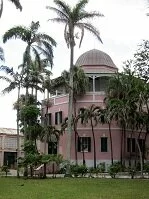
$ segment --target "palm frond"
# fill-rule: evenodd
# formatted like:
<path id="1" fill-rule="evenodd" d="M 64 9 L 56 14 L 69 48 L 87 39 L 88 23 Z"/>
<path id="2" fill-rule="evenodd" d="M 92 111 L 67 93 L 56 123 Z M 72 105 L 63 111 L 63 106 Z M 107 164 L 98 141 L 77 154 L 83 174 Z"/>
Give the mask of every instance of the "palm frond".
<path id="1" fill-rule="evenodd" d="M 36 48 L 43 54 L 41 55 L 45 55 L 43 56 L 47 58 L 46 59 L 49 61 L 51 68 L 53 65 L 53 52 L 51 51 L 49 52 L 45 49 L 39 46 L 36 46 Z M 50 49 L 49 48 L 49 50 L 50 50 Z"/>
<path id="2" fill-rule="evenodd" d="M 68 20 L 67 19 L 57 18 L 53 18 L 48 20 L 49 21 L 61 23 L 65 23 L 63 24 L 67 23 Z"/>
<path id="3" fill-rule="evenodd" d="M 34 54 L 35 58 L 35 62 L 38 64 L 39 70 L 41 67 L 41 60 L 39 52 L 38 52 L 34 46 L 32 46 L 32 50 Z"/>
<path id="4" fill-rule="evenodd" d="M 15 74 L 14 70 L 13 69 L 13 68 L 14 67 L 10 68 L 7 66 L 2 65 L 1 67 L 0 65 L 0 71 L 6 72 L 4 73 L 11 75 L 9 76 L 14 76 Z"/>
<path id="5" fill-rule="evenodd" d="M 68 48 L 69 48 L 69 36 L 67 31 L 68 23 L 69 22 L 66 22 L 64 32 L 64 38 Z"/>
<path id="6" fill-rule="evenodd" d="M 61 0 L 54 0 L 54 2 L 65 15 L 70 16 L 71 11 L 71 7 L 63 1 Z"/>
<path id="7" fill-rule="evenodd" d="M 9 93 L 17 87 L 17 84 L 15 82 L 11 82 L 10 85 L 3 90 L 2 89 L 2 94 L 6 95 L 4 94 Z"/>
<path id="8" fill-rule="evenodd" d="M 102 43 L 103 43 L 100 37 L 100 33 L 92 24 L 88 23 L 78 23 L 75 25 L 79 28 L 82 28 L 83 25 L 84 29 L 88 30 L 89 32 L 93 34 L 93 36 L 97 37 L 98 40 Z"/>
<path id="9" fill-rule="evenodd" d="M 3 61 L 4 61 L 4 52 L 2 47 L 0 47 L 0 60 Z"/>
<path id="10" fill-rule="evenodd" d="M 12 82 L 10 78 L 4 76 L 0 76 L 0 80 L 4 80 L 9 83 L 11 83 Z"/>
<path id="11" fill-rule="evenodd" d="M 94 12 L 88 12 L 82 11 L 84 12 L 80 12 L 78 16 L 78 21 L 80 21 L 86 19 L 92 19 L 96 17 L 104 17 L 104 15 L 98 12 L 92 11 Z"/>
<path id="12" fill-rule="evenodd" d="M 23 55 L 23 67 L 26 67 L 26 69 L 28 65 L 29 66 L 31 62 L 30 48 L 30 46 L 27 46 Z"/>
<path id="13" fill-rule="evenodd" d="M 0 7 L 1 5 L 0 10 L 0 18 L 1 18 L 3 10 L 3 0 L 1 0 L 1 4 Z"/>
<path id="14" fill-rule="evenodd" d="M 40 39 L 38 40 L 43 40 L 49 42 L 47 43 L 51 43 L 51 45 L 56 47 L 57 43 L 56 42 L 53 38 L 46 34 L 39 33 L 35 36 L 38 38 Z"/>
<path id="15" fill-rule="evenodd" d="M 10 29 L 6 32 L 5 33 L 3 36 L 3 42 L 5 43 L 9 40 L 14 38 L 15 39 L 20 39 L 25 42 L 31 41 L 30 40 L 30 36 L 31 38 L 30 31 L 25 27 L 21 26 L 18 26 L 14 27 Z"/>
<path id="16" fill-rule="evenodd" d="M 19 0 L 8 0 L 11 1 L 14 5 L 15 3 L 16 8 L 19 9 L 21 10 L 19 11 L 22 11 L 22 7 Z"/>
<path id="17" fill-rule="evenodd" d="M 80 0 L 73 9 L 72 13 L 73 12 L 74 19 L 78 18 L 80 11 L 84 10 L 85 7 L 88 2 L 88 0 Z"/>
<path id="18" fill-rule="evenodd" d="M 61 19 L 66 20 L 67 19 L 68 21 L 68 16 L 62 12 L 62 11 L 58 9 L 53 7 L 47 6 L 46 8 L 51 10 L 55 12 Z"/>

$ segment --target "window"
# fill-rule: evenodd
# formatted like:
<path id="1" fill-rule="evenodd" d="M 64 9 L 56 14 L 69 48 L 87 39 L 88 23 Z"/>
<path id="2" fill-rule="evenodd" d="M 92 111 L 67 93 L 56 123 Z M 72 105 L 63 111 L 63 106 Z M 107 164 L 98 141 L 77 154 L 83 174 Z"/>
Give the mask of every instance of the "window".
<path id="1" fill-rule="evenodd" d="M 93 92 L 93 80 L 90 76 L 89 79 L 89 86 L 88 90 L 91 92 Z"/>
<path id="2" fill-rule="evenodd" d="M 46 120 L 45 121 L 47 125 L 51 125 L 52 124 L 51 121 L 52 118 L 51 115 L 52 117 L 51 113 L 47 113 L 49 114 L 45 114 L 45 118 Z"/>
<path id="3" fill-rule="evenodd" d="M 82 151 L 87 152 L 91 152 L 91 137 L 78 137 L 78 152 L 84 152 Z"/>
<path id="4" fill-rule="evenodd" d="M 48 154 L 57 154 L 57 142 L 48 142 Z"/>
<path id="5" fill-rule="evenodd" d="M 85 108 L 80 108 L 80 115 L 82 115 L 81 120 L 81 124 L 83 124 L 83 119 L 84 121 L 83 117 L 84 111 L 85 113 Z"/>
<path id="6" fill-rule="evenodd" d="M 56 112 L 55 115 L 55 124 L 57 125 L 62 123 L 62 111 L 58 111 L 60 112 Z"/>
<path id="7" fill-rule="evenodd" d="M 136 147 L 135 138 L 127 138 L 127 152 L 135 152 L 136 150 L 135 151 Z"/>
<path id="8" fill-rule="evenodd" d="M 138 140 L 141 152 L 143 152 L 143 151 L 145 144 L 145 140 L 144 139 L 140 139 Z"/>
<path id="9" fill-rule="evenodd" d="M 107 137 L 101 137 L 101 152 L 107 152 L 108 150 L 108 145 L 107 141 L 108 141 Z"/>

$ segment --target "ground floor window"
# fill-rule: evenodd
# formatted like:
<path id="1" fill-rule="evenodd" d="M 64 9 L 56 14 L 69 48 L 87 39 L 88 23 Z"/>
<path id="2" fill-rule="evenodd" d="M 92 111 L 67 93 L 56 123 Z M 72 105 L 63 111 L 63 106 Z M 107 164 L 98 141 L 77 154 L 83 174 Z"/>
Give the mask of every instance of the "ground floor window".
<path id="1" fill-rule="evenodd" d="M 78 152 L 84 152 L 82 151 L 87 152 L 91 152 L 91 137 L 78 137 Z"/>
<path id="2" fill-rule="evenodd" d="M 4 152 L 4 165 L 7 165 L 9 168 L 14 169 L 16 166 L 17 157 L 17 153 L 15 152 Z"/>
<path id="3" fill-rule="evenodd" d="M 50 142 L 52 141 L 48 142 L 48 154 L 57 154 L 57 142 Z"/>
<path id="4" fill-rule="evenodd" d="M 106 137 L 101 137 L 101 152 L 107 152 L 108 150 L 108 138 Z"/>
<path id="5" fill-rule="evenodd" d="M 136 145 L 135 138 L 127 138 L 127 152 L 135 152 L 136 151 L 135 148 L 136 150 Z"/>
<path id="6" fill-rule="evenodd" d="M 143 151 L 145 147 L 145 140 L 144 139 L 140 139 L 138 140 L 141 152 L 143 152 Z"/>

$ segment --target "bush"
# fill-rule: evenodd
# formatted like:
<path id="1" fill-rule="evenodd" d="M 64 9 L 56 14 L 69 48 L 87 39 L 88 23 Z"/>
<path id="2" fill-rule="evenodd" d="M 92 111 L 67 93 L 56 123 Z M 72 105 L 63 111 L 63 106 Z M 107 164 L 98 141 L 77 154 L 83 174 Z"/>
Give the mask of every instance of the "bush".
<path id="1" fill-rule="evenodd" d="M 144 170 L 147 174 L 148 173 L 149 176 L 149 162 L 145 162 L 147 163 L 144 163 Z"/>
<path id="2" fill-rule="evenodd" d="M 128 167 L 128 169 L 127 169 L 130 175 L 131 175 L 131 179 L 133 179 L 136 173 L 136 168 L 134 167 L 135 168 Z"/>
<path id="3" fill-rule="evenodd" d="M 108 172 L 112 178 L 115 178 L 117 173 L 121 171 L 122 171 L 122 167 L 120 163 L 121 162 L 114 162 L 112 166 L 111 164 L 108 169 Z"/>
<path id="4" fill-rule="evenodd" d="M 103 162 L 97 165 L 97 166 L 99 173 L 104 173 L 105 171 L 105 162 Z"/>
<path id="5" fill-rule="evenodd" d="M 3 167 L 2 165 L 1 171 L 4 172 L 5 172 L 5 173 L 6 178 L 9 171 L 9 170 L 8 166 L 4 165 Z"/>
<path id="6" fill-rule="evenodd" d="M 84 165 L 71 165 L 71 173 L 76 177 L 80 175 L 83 177 L 83 175 L 84 177 L 87 172 L 87 167 Z"/>

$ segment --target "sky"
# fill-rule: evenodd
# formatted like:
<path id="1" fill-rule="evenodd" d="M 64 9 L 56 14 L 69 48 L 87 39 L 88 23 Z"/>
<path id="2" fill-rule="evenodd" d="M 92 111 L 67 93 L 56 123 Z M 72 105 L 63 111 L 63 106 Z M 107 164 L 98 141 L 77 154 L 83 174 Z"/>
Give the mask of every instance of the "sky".
<path id="1" fill-rule="evenodd" d="M 98 29 L 103 42 L 103 44 L 99 43 L 90 33 L 85 33 L 84 39 L 81 48 L 77 46 L 75 47 L 74 62 L 83 53 L 94 48 L 101 50 L 109 54 L 119 70 L 122 70 L 123 62 L 132 58 L 142 40 L 149 39 L 149 17 L 146 15 L 149 11 L 147 0 L 90 0 L 86 8 L 87 11 L 97 11 L 105 15 L 104 16 L 91 21 Z M 54 65 L 52 71 L 54 77 L 59 76 L 63 70 L 69 70 L 69 50 L 66 45 L 63 36 L 64 26 L 47 20 L 57 16 L 51 11 L 45 8 L 48 6 L 54 6 L 53 0 L 20 0 L 24 10 L 21 12 L 15 8 L 15 7 L 10 1 L 6 0 L 4 2 L 4 9 L 2 17 L 0 20 L 0 46 L 4 49 L 5 55 L 5 66 L 13 67 L 17 70 L 18 65 L 22 64 L 22 55 L 26 46 L 21 40 L 11 40 L 4 44 L 2 42 L 2 36 L 7 30 L 15 26 L 20 25 L 29 26 L 32 21 L 40 21 L 40 31 L 48 34 L 56 40 L 57 46 L 54 50 Z M 16 111 L 13 110 L 13 104 L 16 100 L 18 92 L 14 91 L 9 94 L 4 95 L 0 94 L 0 127 L 7 128 L 16 128 Z M 79 2 L 76 0 L 65 0 L 72 6 Z M 0 81 L 0 91 L 6 87 L 6 83 Z"/>

